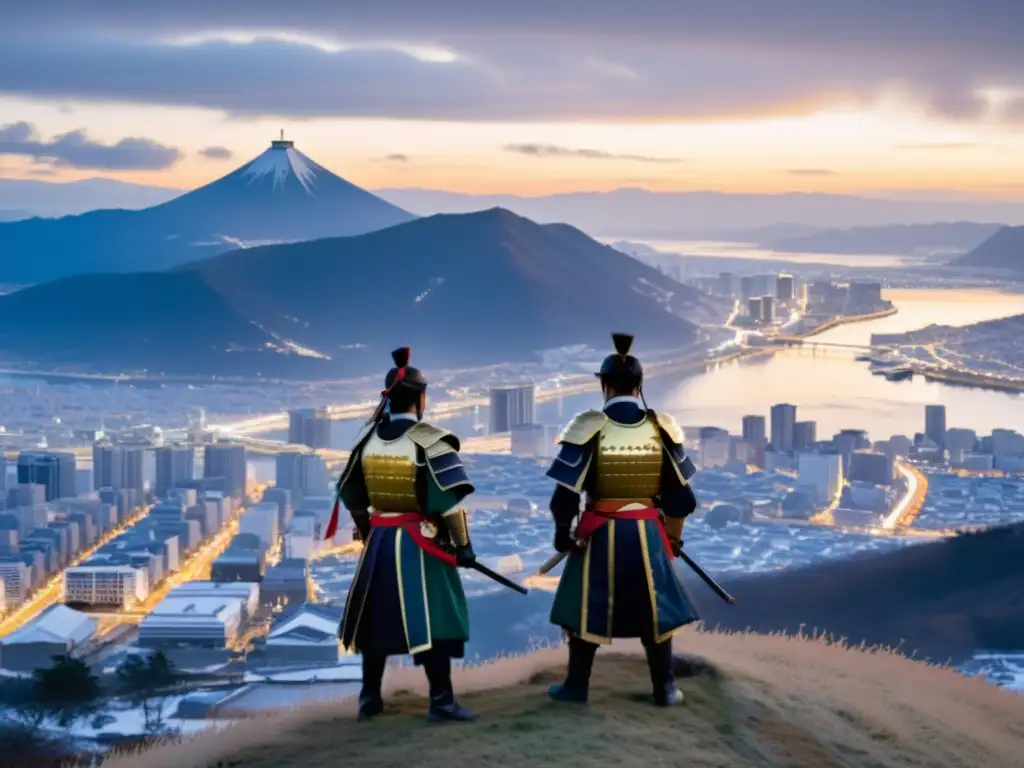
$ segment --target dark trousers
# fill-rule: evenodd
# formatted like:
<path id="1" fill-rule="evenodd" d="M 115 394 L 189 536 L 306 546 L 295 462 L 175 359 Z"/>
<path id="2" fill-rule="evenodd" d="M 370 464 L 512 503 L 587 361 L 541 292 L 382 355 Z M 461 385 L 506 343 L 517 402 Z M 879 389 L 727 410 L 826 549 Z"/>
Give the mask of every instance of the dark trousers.
<path id="1" fill-rule="evenodd" d="M 431 707 L 448 707 L 455 701 L 451 680 L 451 657 L 443 650 L 436 649 L 415 655 L 415 663 L 422 666 L 428 680 L 430 692 Z M 381 687 L 387 659 L 386 655 L 363 652 L 362 657 L 362 690 L 360 696 L 360 705 L 371 702 L 379 702 L 381 698 Z"/>
<path id="2" fill-rule="evenodd" d="M 569 642 L 569 661 L 566 687 L 584 694 L 588 691 L 594 658 L 599 645 L 571 636 Z M 670 638 L 658 644 L 648 639 L 643 640 L 653 690 L 656 698 L 662 697 L 670 687 L 674 685 L 674 678 L 672 670 L 672 642 Z"/>

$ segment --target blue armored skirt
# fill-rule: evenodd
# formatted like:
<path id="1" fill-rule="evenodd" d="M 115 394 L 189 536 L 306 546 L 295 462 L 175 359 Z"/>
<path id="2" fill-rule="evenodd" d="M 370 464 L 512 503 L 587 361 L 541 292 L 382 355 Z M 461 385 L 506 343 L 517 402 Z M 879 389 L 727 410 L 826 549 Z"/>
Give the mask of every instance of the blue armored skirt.
<path id="1" fill-rule="evenodd" d="M 669 638 L 683 627 L 699 618 L 694 606 L 674 568 L 657 520 L 612 519 L 589 536 L 587 549 L 572 552 L 567 560 L 555 597 L 550 621 L 586 641 L 602 644 L 610 643 L 613 638 L 640 638 L 646 643 L 659 643 Z"/>
<path id="2" fill-rule="evenodd" d="M 415 656 L 434 650 L 454 658 L 463 657 L 465 641 L 469 638 L 467 605 L 460 577 L 455 567 L 425 553 L 403 528 L 371 528 L 350 588 L 339 633 L 345 648 L 361 653 L 378 656 L 411 654 Z"/>

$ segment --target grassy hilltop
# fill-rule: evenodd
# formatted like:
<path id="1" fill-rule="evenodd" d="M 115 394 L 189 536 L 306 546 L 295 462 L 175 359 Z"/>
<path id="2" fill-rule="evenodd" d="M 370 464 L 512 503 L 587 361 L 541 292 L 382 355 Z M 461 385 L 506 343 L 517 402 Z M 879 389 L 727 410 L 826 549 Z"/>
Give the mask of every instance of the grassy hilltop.
<path id="1" fill-rule="evenodd" d="M 425 723 L 425 686 L 419 669 L 398 669 L 388 677 L 388 713 L 372 723 L 357 723 L 352 699 L 257 718 L 136 755 L 115 757 L 104 764 L 113 768 L 273 768 L 365 768 L 415 764 L 419 768 L 549 766 L 777 766 L 817 768 L 914 766 L 971 768 L 1019 765 L 1024 758 L 1024 698 L 942 668 L 932 667 L 889 652 L 849 649 L 815 640 L 762 635 L 685 632 L 677 640 L 677 650 L 698 655 L 711 666 L 679 681 L 687 702 L 678 709 L 660 710 L 647 703 L 648 675 L 638 646 L 627 642 L 598 654 L 589 708 L 553 703 L 544 695 L 548 685 L 560 679 L 566 652 L 560 648 L 457 671 L 456 684 L 463 702 L 482 714 L 477 724 L 430 726 Z"/>

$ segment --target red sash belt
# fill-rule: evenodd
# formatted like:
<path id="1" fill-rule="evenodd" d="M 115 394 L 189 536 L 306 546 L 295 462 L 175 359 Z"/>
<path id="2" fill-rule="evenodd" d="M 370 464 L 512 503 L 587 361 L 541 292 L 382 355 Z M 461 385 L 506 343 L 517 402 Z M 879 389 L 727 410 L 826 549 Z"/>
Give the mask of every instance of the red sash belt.
<path id="1" fill-rule="evenodd" d="M 658 508 L 647 506 L 641 509 L 624 510 L 620 508 L 632 504 L 650 504 L 649 500 L 633 502 L 625 501 L 603 501 L 599 500 L 588 503 L 582 515 L 576 530 L 576 539 L 588 540 L 598 530 L 610 520 L 616 519 L 629 520 L 650 520 L 656 522 L 667 554 L 669 558 L 673 557 L 670 541 Z"/>
<path id="2" fill-rule="evenodd" d="M 456 565 L 455 555 L 438 546 L 432 539 L 425 536 L 421 530 L 421 524 L 429 521 L 419 513 L 386 514 L 375 513 L 370 516 L 370 526 L 377 528 L 392 528 L 401 527 L 415 542 L 424 552 L 450 565 Z"/>

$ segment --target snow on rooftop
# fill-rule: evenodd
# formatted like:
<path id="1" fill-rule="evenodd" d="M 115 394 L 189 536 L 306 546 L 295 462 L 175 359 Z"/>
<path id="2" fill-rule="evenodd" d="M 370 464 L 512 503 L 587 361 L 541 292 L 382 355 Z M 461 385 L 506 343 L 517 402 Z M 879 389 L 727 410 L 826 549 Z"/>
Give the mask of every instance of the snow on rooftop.
<path id="1" fill-rule="evenodd" d="M 243 171 L 242 177 L 247 178 L 250 185 L 271 175 L 274 190 L 284 186 L 290 176 L 294 176 L 309 195 L 314 193 L 316 178 L 315 163 L 296 149 L 290 146 L 290 142 L 275 142 L 273 146 L 250 163 Z"/>
<path id="2" fill-rule="evenodd" d="M 86 614 L 72 609 L 62 604 L 56 604 L 41 614 L 33 621 L 0 640 L 0 644 L 7 645 L 22 643 L 45 642 L 69 642 L 73 645 L 83 642 L 93 635 L 95 628 L 95 621 Z"/>
<path id="3" fill-rule="evenodd" d="M 301 608 L 292 616 L 282 621 L 268 633 L 267 640 L 271 641 L 285 636 L 294 630 L 300 628 L 310 628 L 331 635 L 336 635 L 338 628 L 338 619 L 320 612 L 315 609 Z"/>

